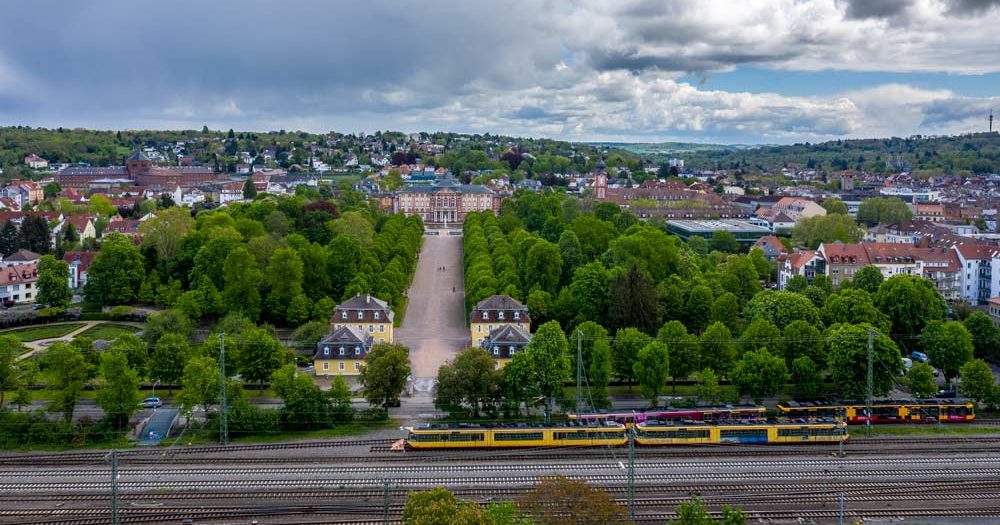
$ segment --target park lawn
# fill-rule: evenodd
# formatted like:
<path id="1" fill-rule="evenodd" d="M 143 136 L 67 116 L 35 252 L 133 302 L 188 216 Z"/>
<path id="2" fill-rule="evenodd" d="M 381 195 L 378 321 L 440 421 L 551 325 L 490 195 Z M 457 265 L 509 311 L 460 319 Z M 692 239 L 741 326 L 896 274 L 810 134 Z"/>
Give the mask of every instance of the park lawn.
<path id="1" fill-rule="evenodd" d="M 84 326 L 86 326 L 82 323 L 68 323 L 64 324 L 45 325 L 4 331 L 0 335 L 13 335 L 18 338 L 21 342 L 31 342 L 40 340 L 57 338 L 62 337 Z"/>
<path id="2" fill-rule="evenodd" d="M 90 327 L 78 336 L 86 337 L 95 340 L 112 340 L 123 334 L 134 334 L 142 329 L 134 326 L 114 323 L 103 323 Z"/>
<path id="3" fill-rule="evenodd" d="M 877 436 L 881 435 L 892 436 L 933 435 L 964 435 L 993 434 L 1000 433 L 1000 427 L 969 424 L 952 423 L 952 424 L 892 425 L 877 425 L 872 427 L 872 435 Z M 853 425 L 848 428 L 851 435 L 859 438 L 866 437 L 866 429 L 864 425 Z"/>
<path id="4" fill-rule="evenodd" d="M 401 421 L 394 419 L 390 419 L 386 421 L 374 423 L 368 422 L 363 423 L 355 422 L 339 425 L 332 428 L 308 431 L 291 431 L 268 435 L 254 435 L 241 437 L 230 433 L 230 443 L 236 443 L 245 444 L 283 442 L 312 439 L 327 439 L 356 436 L 362 436 L 370 432 L 398 427 Z M 218 443 L 218 433 L 209 433 L 200 430 L 193 434 L 187 434 L 180 439 L 180 443 L 187 445 L 194 445 Z M 176 438 L 163 440 L 160 446 L 169 446 L 173 444 Z"/>

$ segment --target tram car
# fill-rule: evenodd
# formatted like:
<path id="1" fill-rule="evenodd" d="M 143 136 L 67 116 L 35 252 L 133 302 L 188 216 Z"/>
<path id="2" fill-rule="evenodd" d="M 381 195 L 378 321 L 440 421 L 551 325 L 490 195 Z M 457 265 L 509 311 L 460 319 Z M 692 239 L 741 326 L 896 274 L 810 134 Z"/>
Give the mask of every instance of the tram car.
<path id="1" fill-rule="evenodd" d="M 636 425 L 636 444 L 643 446 L 694 445 L 705 444 L 788 444 L 811 443 L 834 443 L 848 440 L 847 424 L 830 418 L 822 419 L 778 422 L 758 421 L 702 422 L 665 422 L 650 420 Z"/>
<path id="2" fill-rule="evenodd" d="M 794 418 L 836 418 L 852 424 L 865 423 L 869 420 L 873 423 L 949 423 L 972 422 L 975 418 L 974 403 L 967 401 L 931 399 L 933 400 L 884 400 L 874 401 L 872 405 L 872 413 L 869 417 L 866 403 L 858 402 L 829 403 L 825 402 L 800 402 L 792 401 L 777 404 L 778 413 L 783 417 Z"/>
<path id="3" fill-rule="evenodd" d="M 626 429 L 624 425 L 616 423 L 589 424 L 572 422 L 566 425 L 551 426 L 526 424 L 466 425 L 435 425 L 407 428 L 406 448 L 416 450 L 522 448 L 551 447 L 566 447 L 621 446 L 627 443 Z"/>
<path id="4" fill-rule="evenodd" d="M 610 422 L 619 423 L 630 427 L 635 424 L 650 420 L 665 421 L 719 421 L 742 420 L 758 420 L 763 418 L 765 413 L 765 407 L 753 405 L 726 405 L 722 406 L 704 406 L 688 408 L 677 408 L 669 407 L 657 409 L 648 409 L 632 411 L 617 411 L 587 414 L 576 414 L 572 413 L 567 416 L 570 421 L 587 422 Z"/>

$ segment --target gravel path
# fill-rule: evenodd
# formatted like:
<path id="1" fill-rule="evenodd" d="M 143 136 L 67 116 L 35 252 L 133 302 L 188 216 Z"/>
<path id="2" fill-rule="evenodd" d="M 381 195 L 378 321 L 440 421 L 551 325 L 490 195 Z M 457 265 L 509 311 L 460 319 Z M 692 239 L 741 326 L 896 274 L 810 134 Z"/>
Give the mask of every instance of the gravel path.
<path id="1" fill-rule="evenodd" d="M 409 301 L 403 323 L 396 331 L 396 341 L 410 348 L 415 396 L 432 392 L 439 367 L 469 344 L 469 335 L 466 329 L 462 261 L 462 235 L 448 235 L 448 230 L 435 230 L 439 234 L 425 236 L 413 282 L 409 291 Z"/>

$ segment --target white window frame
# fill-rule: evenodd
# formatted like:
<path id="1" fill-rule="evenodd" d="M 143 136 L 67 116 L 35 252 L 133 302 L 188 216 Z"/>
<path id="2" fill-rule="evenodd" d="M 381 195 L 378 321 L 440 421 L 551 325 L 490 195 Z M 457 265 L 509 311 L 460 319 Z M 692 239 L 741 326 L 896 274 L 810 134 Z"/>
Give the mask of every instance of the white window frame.
<path id="1" fill-rule="evenodd" d="M 499 356 L 499 346 L 495 345 L 494 345 L 492 349 L 493 351 L 493 355 L 495 356 Z"/>
<path id="2" fill-rule="evenodd" d="M 342 318 L 343 320 L 347 320 L 348 318 L 348 313 L 349 312 L 346 311 L 342 312 Z"/>
<path id="3" fill-rule="evenodd" d="M 322 367 L 324 371 L 328 371 L 329 369 L 329 362 L 324 362 Z"/>
<path id="4" fill-rule="evenodd" d="M 364 318 L 363 313 L 363 311 L 358 311 L 358 315 L 357 319 L 360 320 L 362 320 Z"/>
<path id="5" fill-rule="evenodd" d="M 515 320 L 519 320 L 520 318 L 520 312 L 516 311 L 513 313 L 513 317 Z"/>
<path id="6" fill-rule="evenodd" d="M 342 362 L 340 362 L 339 365 L 339 369 L 340 371 L 344 371 L 345 369 L 345 364 Z"/>
<path id="7" fill-rule="evenodd" d="M 344 356 L 345 354 L 345 349 L 342 345 L 340 348 L 339 346 L 339 354 L 340 356 Z"/>
<path id="8" fill-rule="evenodd" d="M 482 315 L 482 319 L 484 320 L 488 320 L 489 318 L 488 313 L 487 311 L 483 311 Z"/>
<path id="9" fill-rule="evenodd" d="M 503 320 L 504 318 L 504 313 L 503 311 L 499 311 L 498 314 L 498 318 L 499 320 Z"/>
<path id="10" fill-rule="evenodd" d="M 377 320 L 381 317 L 380 316 L 379 312 L 375 311 L 377 312 L 374 312 L 374 319 Z"/>

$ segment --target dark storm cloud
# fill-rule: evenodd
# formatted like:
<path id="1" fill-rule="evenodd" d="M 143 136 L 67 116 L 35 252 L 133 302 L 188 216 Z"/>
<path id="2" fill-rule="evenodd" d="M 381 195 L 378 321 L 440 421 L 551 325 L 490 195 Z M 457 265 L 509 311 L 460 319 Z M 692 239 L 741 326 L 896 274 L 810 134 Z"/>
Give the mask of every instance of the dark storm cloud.
<path id="1" fill-rule="evenodd" d="M 710 52 L 689 55 L 675 54 L 645 54 L 635 49 L 623 50 L 602 49 L 592 52 L 592 65 L 598 70 L 619 70 L 640 71 L 652 69 L 690 73 L 701 73 L 714 71 L 744 64 L 778 62 L 792 58 L 798 53 L 792 49 L 779 53 L 749 50 L 745 51 L 734 51 L 722 49 L 716 49 Z"/>
<path id="2" fill-rule="evenodd" d="M 932 129 L 954 123 L 978 119 L 985 126 L 987 116 L 992 108 L 998 105 L 999 99 L 974 99 L 963 97 L 957 97 L 933 101 L 925 105 L 922 109 L 923 119 L 920 125 Z"/>
<path id="3" fill-rule="evenodd" d="M 958 15 L 965 15 L 978 14 L 1000 6 L 1000 0 L 948 0 L 949 8 L 949 12 Z"/>
<path id="4" fill-rule="evenodd" d="M 842 0 L 846 6 L 846 17 L 854 19 L 881 18 L 894 18 L 903 15 L 908 8 L 913 4 L 913 0 Z"/>

